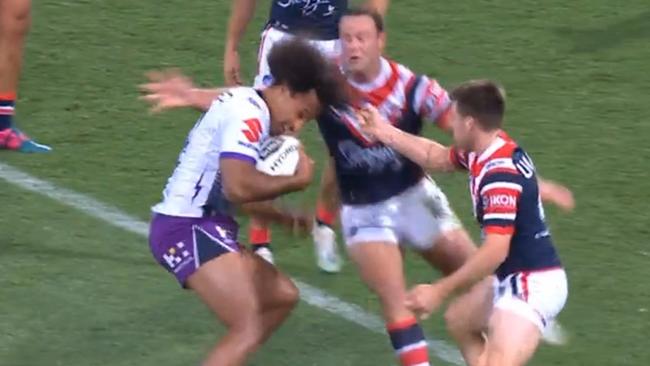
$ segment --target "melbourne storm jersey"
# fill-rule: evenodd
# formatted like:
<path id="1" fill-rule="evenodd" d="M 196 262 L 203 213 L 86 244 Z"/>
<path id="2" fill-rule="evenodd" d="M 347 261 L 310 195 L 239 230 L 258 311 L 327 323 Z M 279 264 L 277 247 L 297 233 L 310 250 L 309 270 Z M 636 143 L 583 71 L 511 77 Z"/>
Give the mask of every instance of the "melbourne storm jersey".
<path id="1" fill-rule="evenodd" d="M 164 215 L 186 217 L 201 217 L 208 211 L 228 214 L 232 211 L 230 205 L 221 192 L 221 173 L 219 167 L 219 159 L 225 157 L 245 160 L 255 164 L 258 158 L 260 142 L 269 135 L 270 119 L 269 111 L 264 101 L 254 88 L 232 88 L 221 95 L 214 101 L 209 109 L 197 122 L 189 134 L 178 159 L 176 167 L 163 192 L 163 200 L 152 208 L 153 211 Z"/>
<path id="2" fill-rule="evenodd" d="M 475 216 L 481 227 L 483 235 L 491 233 L 502 234 L 512 234 L 509 252 L 506 259 L 496 271 L 500 281 L 508 275 L 516 272 L 531 271 L 561 267 L 560 261 L 552 242 L 550 233 L 545 222 L 536 173 L 531 159 L 519 146 L 504 133 L 499 136 L 479 157 L 476 153 L 463 153 L 451 148 L 451 158 L 458 166 L 468 170 L 470 174 L 470 190 Z"/>
<path id="3" fill-rule="evenodd" d="M 362 134 L 355 116 L 351 108 L 331 108 L 318 119 L 319 128 L 335 164 L 337 179 L 343 204 L 369 204 L 383 201 L 402 192 L 418 183 L 425 176 L 422 168 L 391 148 L 371 141 Z M 423 76 L 415 75 L 411 70 L 397 63 L 382 59 L 382 71 L 374 81 L 366 84 L 359 84 L 349 81 L 355 92 L 361 96 L 362 102 L 373 104 L 386 119 L 402 130 L 419 135 L 423 126 L 423 120 L 439 121 L 450 105 L 450 100 L 447 93 L 436 81 Z"/>
<path id="4" fill-rule="evenodd" d="M 329 40 L 338 38 L 338 23 L 343 13 L 347 8 L 348 4 L 348 0 L 272 0 L 272 3 L 268 25 L 292 33 L 305 33 L 311 38 L 316 39 Z"/>

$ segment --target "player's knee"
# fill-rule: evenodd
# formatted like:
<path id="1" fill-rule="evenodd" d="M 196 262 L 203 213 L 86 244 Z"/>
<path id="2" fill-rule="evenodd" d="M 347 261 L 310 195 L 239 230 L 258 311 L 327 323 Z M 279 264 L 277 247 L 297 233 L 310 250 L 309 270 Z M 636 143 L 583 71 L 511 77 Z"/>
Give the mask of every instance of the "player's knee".
<path id="1" fill-rule="evenodd" d="M 265 331 L 262 325 L 262 321 L 260 319 L 251 317 L 251 318 L 242 319 L 237 323 L 230 326 L 228 330 L 229 336 L 234 338 L 237 340 L 235 343 L 243 354 L 249 354 L 253 352 L 263 343 L 265 336 Z"/>
<path id="2" fill-rule="evenodd" d="M 9 37 L 21 37 L 27 34 L 31 24 L 31 6 L 28 4 L 21 4 L 25 1 L 14 1 L 15 6 L 9 6 L 5 5 L 5 11 L 0 13 L 0 33 L 1 33 Z"/>
<path id="3" fill-rule="evenodd" d="M 454 303 L 448 307 L 444 314 L 444 318 L 446 326 L 450 334 L 456 339 L 460 339 L 466 337 L 470 333 L 470 329 L 467 318 L 458 303 Z"/>
<path id="4" fill-rule="evenodd" d="M 286 308 L 290 310 L 294 308 L 297 304 L 299 300 L 299 290 L 291 280 L 287 279 L 283 279 L 278 287 L 278 293 L 279 305 Z"/>
<path id="5" fill-rule="evenodd" d="M 519 366 L 509 354 L 502 348 L 494 345 L 490 345 L 488 349 L 486 359 L 485 366 Z"/>

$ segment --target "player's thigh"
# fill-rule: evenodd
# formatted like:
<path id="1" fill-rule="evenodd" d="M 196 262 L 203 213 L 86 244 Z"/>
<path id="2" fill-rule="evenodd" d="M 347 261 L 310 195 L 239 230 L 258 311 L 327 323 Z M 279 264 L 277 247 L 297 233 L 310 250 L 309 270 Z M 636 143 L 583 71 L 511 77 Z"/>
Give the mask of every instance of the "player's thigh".
<path id="1" fill-rule="evenodd" d="M 505 309 L 501 309 L 497 307 L 493 311 L 490 317 L 488 327 L 487 366 L 517 366 L 524 365 L 530 360 L 538 346 L 541 338 L 541 333 L 539 328 L 534 322 L 518 313 Z"/>
<path id="2" fill-rule="evenodd" d="M 263 311 L 281 307 L 293 307 L 297 302 L 299 298 L 299 291 L 291 279 L 280 271 L 275 267 L 260 257 L 245 250 L 243 254 L 248 266 L 253 274 L 253 280 L 260 302 Z"/>
<path id="3" fill-rule="evenodd" d="M 187 287 L 193 290 L 227 327 L 236 327 L 240 326 L 247 327 L 259 322 L 261 311 L 261 304 L 254 281 L 254 274 L 244 255 L 240 252 L 232 252 L 213 259 L 205 263 L 189 276 L 186 283 Z"/>
<path id="4" fill-rule="evenodd" d="M 409 243 L 431 264 L 442 272 L 447 274 L 459 268 L 473 252 L 476 248 L 469 236 L 462 227 L 461 223 L 452 209 L 446 197 L 433 180 L 427 178 L 423 180 L 400 198 L 401 204 L 404 208 L 400 217 L 403 236 L 407 238 Z"/>
<path id="5" fill-rule="evenodd" d="M 362 280 L 380 299 L 383 305 L 389 309 L 383 309 L 388 312 L 399 311 L 403 308 L 403 303 L 405 299 L 406 288 L 403 270 L 402 254 L 399 247 L 396 243 L 388 241 L 383 242 L 379 241 L 371 242 L 358 242 L 348 246 L 348 251 L 350 258 L 355 264 Z"/>
<path id="6" fill-rule="evenodd" d="M 434 244 L 429 248 L 419 252 L 422 257 L 434 267 L 441 271 L 444 275 L 448 275 L 459 268 L 476 252 L 477 248 L 468 234 L 461 226 L 450 226 L 450 230 L 441 231 L 434 240 Z"/>
<path id="7" fill-rule="evenodd" d="M 494 295 L 494 284 L 495 280 L 491 275 L 473 286 L 465 292 L 454 299 L 449 305 L 445 313 L 445 319 L 447 326 L 453 333 L 459 332 L 468 333 L 466 332 L 479 333 L 487 330 L 488 322 L 493 309 Z"/>

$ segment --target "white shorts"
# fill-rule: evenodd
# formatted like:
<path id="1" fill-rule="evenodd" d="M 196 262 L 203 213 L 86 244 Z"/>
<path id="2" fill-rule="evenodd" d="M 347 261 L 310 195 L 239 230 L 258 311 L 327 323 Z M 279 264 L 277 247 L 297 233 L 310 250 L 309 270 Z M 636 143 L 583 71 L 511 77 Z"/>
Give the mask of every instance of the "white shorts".
<path id="1" fill-rule="evenodd" d="M 494 308 L 513 312 L 531 321 L 543 332 L 547 325 L 558 315 L 565 305 L 568 295 L 568 286 L 566 272 L 561 268 L 544 270 L 513 273 L 500 282 L 495 278 L 494 285 Z"/>
<path id="2" fill-rule="evenodd" d="M 430 177 L 425 177 L 417 184 L 398 195 L 381 202 L 367 205 L 343 205 L 341 212 L 341 219 L 345 241 L 347 245 L 364 242 L 389 242 L 406 246 L 419 251 L 431 249 L 441 233 L 463 227 L 451 208 L 445 195 Z"/>
<path id="3" fill-rule="evenodd" d="M 293 37 L 293 35 L 272 27 L 269 27 L 262 32 L 260 47 L 258 53 L 258 72 L 254 82 L 254 87 L 258 89 L 269 85 L 272 81 L 269 66 L 267 60 L 268 55 L 273 45 L 278 42 Z M 315 47 L 321 50 L 323 54 L 334 59 L 339 57 L 340 53 L 340 45 L 339 40 L 313 40 L 309 42 Z"/>

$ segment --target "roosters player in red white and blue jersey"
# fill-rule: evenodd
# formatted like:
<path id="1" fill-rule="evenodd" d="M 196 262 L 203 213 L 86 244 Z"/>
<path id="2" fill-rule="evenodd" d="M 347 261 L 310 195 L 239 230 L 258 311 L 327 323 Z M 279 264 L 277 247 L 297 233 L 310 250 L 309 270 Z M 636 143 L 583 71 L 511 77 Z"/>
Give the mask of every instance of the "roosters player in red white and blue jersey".
<path id="1" fill-rule="evenodd" d="M 455 292 L 474 285 L 486 277 L 495 274 L 493 293 L 473 293 L 474 298 L 460 298 L 453 306 L 476 304 L 475 320 L 476 331 L 473 337 L 457 338 L 468 365 L 511 366 L 526 364 L 535 352 L 546 326 L 557 316 L 564 306 L 568 293 L 567 278 L 546 225 L 541 199 L 547 199 L 570 209 L 573 205 L 572 195 L 566 188 L 538 178 L 532 161 L 525 151 L 501 130 L 505 106 L 504 93 L 498 85 L 489 81 L 471 81 L 460 86 L 451 93 L 452 103 L 451 118 L 455 147 L 447 148 L 433 141 L 411 135 L 392 126 L 372 108 L 362 111 L 359 116 L 364 119 L 364 132 L 429 169 L 444 171 L 459 169 L 468 170 L 470 179 L 470 190 L 475 216 L 482 229 L 483 245 L 470 259 L 452 274 L 434 283 L 415 287 L 409 294 L 406 301 L 409 308 L 425 317 L 438 308 L 446 298 Z M 486 330 L 487 340 L 482 334 Z"/>

